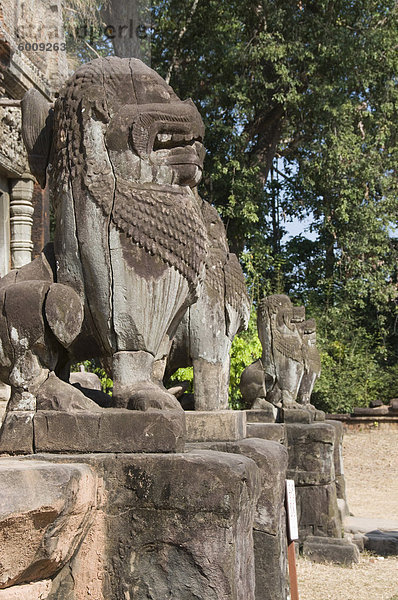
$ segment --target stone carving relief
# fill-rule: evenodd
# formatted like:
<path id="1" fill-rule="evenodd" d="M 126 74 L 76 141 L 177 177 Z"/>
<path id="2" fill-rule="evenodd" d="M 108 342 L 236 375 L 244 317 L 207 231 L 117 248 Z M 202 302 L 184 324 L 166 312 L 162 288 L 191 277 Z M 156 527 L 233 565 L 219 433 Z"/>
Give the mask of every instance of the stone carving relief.
<path id="1" fill-rule="evenodd" d="M 27 170 L 27 155 L 22 141 L 21 128 L 21 112 L 18 107 L 2 106 L 0 109 L 0 142 L 1 146 L 0 159 L 2 166 L 15 175 L 19 175 L 23 173 Z"/>

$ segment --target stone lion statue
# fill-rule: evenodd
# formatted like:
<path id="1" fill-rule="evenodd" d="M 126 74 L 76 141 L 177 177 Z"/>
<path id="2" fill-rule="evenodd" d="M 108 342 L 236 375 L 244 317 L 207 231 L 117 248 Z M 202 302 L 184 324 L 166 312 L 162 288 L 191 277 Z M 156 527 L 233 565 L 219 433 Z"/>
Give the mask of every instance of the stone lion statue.
<path id="1" fill-rule="evenodd" d="M 79 68 L 66 83 L 52 108 L 35 90 L 28 91 L 22 102 L 23 134 L 32 172 L 43 188 L 47 183 L 55 216 L 55 239 L 34 262 L 6 275 L 0 282 L 0 302 L 3 310 L 0 319 L 0 377 L 13 388 L 8 410 L 101 410 L 96 404 L 68 383 L 69 363 L 96 356 L 111 359 L 114 383 L 113 402 L 114 407 L 142 410 L 155 409 L 181 409 L 179 401 L 162 386 L 156 365 L 165 355 L 187 310 L 200 298 L 209 257 L 209 225 L 203 203 L 194 191 L 201 178 L 204 155 L 204 125 L 192 100 L 182 101 L 158 74 L 139 60 L 113 57 L 95 60 Z M 231 329 L 238 329 L 236 302 L 229 298 Z M 229 254 L 223 263 L 224 272 L 236 273 L 237 266 Z"/>
<path id="2" fill-rule="evenodd" d="M 267 381 L 269 381 L 267 392 L 267 400 L 277 406 L 288 408 L 294 406 L 304 370 L 304 363 L 302 349 L 302 340 L 296 324 L 301 317 L 286 295 L 273 295 L 263 299 L 259 307 L 258 330 L 260 340 L 262 344 L 262 362 L 265 372 Z"/>

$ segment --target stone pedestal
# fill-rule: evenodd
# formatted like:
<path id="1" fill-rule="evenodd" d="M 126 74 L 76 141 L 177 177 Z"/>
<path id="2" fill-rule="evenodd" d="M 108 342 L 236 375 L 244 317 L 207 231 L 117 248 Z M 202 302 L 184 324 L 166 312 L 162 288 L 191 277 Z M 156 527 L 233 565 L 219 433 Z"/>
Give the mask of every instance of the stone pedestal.
<path id="1" fill-rule="evenodd" d="M 247 422 L 250 423 L 275 423 L 276 419 L 275 412 L 277 413 L 277 409 L 272 405 L 270 403 L 266 403 L 267 407 L 266 409 L 262 408 L 263 409 L 254 408 L 246 410 Z"/>
<path id="2" fill-rule="evenodd" d="M 324 423 L 320 424 L 312 423 L 314 424 L 287 424 L 286 426 L 288 441 L 289 461 L 288 472 L 288 478 L 295 480 L 296 486 L 311 485 L 323 485 L 335 481 L 334 458 L 334 448 L 335 432 L 332 426 Z"/>
<path id="3" fill-rule="evenodd" d="M 243 455 L 253 460 L 259 469 L 261 477 L 261 491 L 256 508 L 253 529 L 256 586 L 255 591 L 255 600 L 286 600 L 288 596 L 287 571 L 287 557 L 286 518 L 284 504 L 285 484 L 288 456 L 286 448 L 275 442 L 258 439 L 246 439 L 237 442 L 207 443 L 207 447 L 214 450 Z"/>
<path id="4" fill-rule="evenodd" d="M 340 421 L 330 420 L 325 421 L 334 427 L 335 431 L 334 456 L 334 462 L 336 486 L 336 492 L 339 506 L 343 518 L 349 515 L 350 513 L 347 501 L 345 483 L 343 459 L 343 453 L 342 449 L 344 432 L 343 425 Z"/>
<path id="5" fill-rule="evenodd" d="M 314 414 L 308 410 L 297 408 L 291 409 L 282 409 L 282 420 L 286 423 L 300 423 L 309 424 L 314 421 Z"/>
<path id="6" fill-rule="evenodd" d="M 294 479 L 296 487 L 297 509 L 299 527 L 300 543 L 309 535 L 341 538 L 343 528 L 337 504 L 335 469 L 334 463 L 335 435 L 335 428 L 331 425 L 324 422 L 309 424 L 286 424 L 289 457 L 288 478 Z"/>
<path id="7" fill-rule="evenodd" d="M 329 484 L 309 486 L 296 486 L 296 493 L 297 512 L 299 525 L 299 535 L 300 543 L 304 541 L 307 537 L 312 535 L 325 537 L 338 538 L 342 538 L 343 527 L 337 503 L 335 484 L 333 482 Z"/>
<path id="8" fill-rule="evenodd" d="M 45 452 L 67 453 L 112 452 L 183 452 L 185 441 L 185 415 L 183 411 L 169 411 L 149 410 L 144 412 L 121 409 L 105 409 L 97 412 L 73 411 L 75 412 L 47 411 L 28 412 L 24 411 L 11 411 L 7 413 L 0 433 L 0 453 L 15 454 L 25 454 Z"/>
<path id="9" fill-rule="evenodd" d="M 320 563 L 327 562 L 325 563 L 332 562 L 336 564 L 341 564 L 347 566 L 359 562 L 360 554 L 357 546 L 348 540 L 339 538 L 327 538 L 314 536 L 310 536 L 305 541 L 303 547 L 303 554 L 312 561 Z"/>
<path id="10" fill-rule="evenodd" d="M 32 411 L 10 411 L 5 414 L 0 431 L 0 454 L 9 454 L 13 455 L 24 454 L 32 454 L 34 451 L 34 439 L 33 420 L 35 413 Z"/>
<path id="11" fill-rule="evenodd" d="M 247 423 L 247 438 L 258 438 L 266 440 L 274 441 L 287 446 L 287 440 L 286 429 L 285 424 L 281 423 L 254 423 Z"/>
<path id="12" fill-rule="evenodd" d="M 188 454 L 156 454 L 38 455 L 16 459 L 0 458 L 1 512 L 1 530 L 5 531 L 7 544 L 17 548 L 18 532 L 24 537 L 18 548 L 27 548 L 19 562 L 14 564 L 11 554 L 6 566 L 0 565 L 0 587 L 6 587 L 10 598 L 33 600 L 34 596 L 27 595 L 27 588 L 41 583 L 42 600 L 81 600 L 88 597 L 97 600 L 138 600 L 174 598 L 180 600 L 254 600 L 254 586 L 253 524 L 260 491 L 259 470 L 254 461 L 244 456 L 211 451 L 196 451 Z M 14 482 L 29 484 L 27 496 L 21 499 L 16 496 Z M 20 595 L 12 596 L 14 584 Z M 81 519 L 85 513 L 88 517 L 82 526 Z M 41 551 L 35 554 L 36 545 Z"/>
<path id="13" fill-rule="evenodd" d="M 223 411 L 185 411 L 187 435 L 186 442 L 234 441 L 242 439 L 246 437 L 246 411 L 221 410 Z"/>

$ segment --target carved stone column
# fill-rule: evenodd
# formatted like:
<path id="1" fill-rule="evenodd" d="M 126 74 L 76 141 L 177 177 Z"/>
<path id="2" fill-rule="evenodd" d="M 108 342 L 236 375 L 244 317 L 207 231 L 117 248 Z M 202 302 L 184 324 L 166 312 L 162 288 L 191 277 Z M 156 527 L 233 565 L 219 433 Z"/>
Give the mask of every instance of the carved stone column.
<path id="1" fill-rule="evenodd" d="M 34 208 L 31 201 L 33 192 L 34 181 L 31 175 L 26 173 L 19 179 L 12 183 L 11 188 L 10 217 L 11 243 L 10 241 L 11 257 L 11 268 L 18 268 L 30 262 L 33 248 L 32 235 L 33 214 Z"/>

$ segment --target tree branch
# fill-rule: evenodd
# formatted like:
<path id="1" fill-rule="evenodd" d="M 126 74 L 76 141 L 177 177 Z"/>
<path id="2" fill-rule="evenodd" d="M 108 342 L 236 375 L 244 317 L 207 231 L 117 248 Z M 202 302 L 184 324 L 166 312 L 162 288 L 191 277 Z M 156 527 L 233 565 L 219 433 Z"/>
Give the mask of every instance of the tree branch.
<path id="1" fill-rule="evenodd" d="M 176 63 L 177 55 L 179 44 L 186 32 L 188 27 L 192 20 L 194 14 L 198 6 L 199 0 L 194 0 L 191 10 L 191 13 L 187 20 L 186 24 L 184 26 L 180 31 L 178 35 L 177 40 L 170 65 L 165 78 L 166 83 L 169 84 L 170 82 L 171 76 Z"/>
<path id="2" fill-rule="evenodd" d="M 99 58 L 101 58 L 101 55 L 88 43 L 85 39 L 84 42 L 89 49 Z"/>

